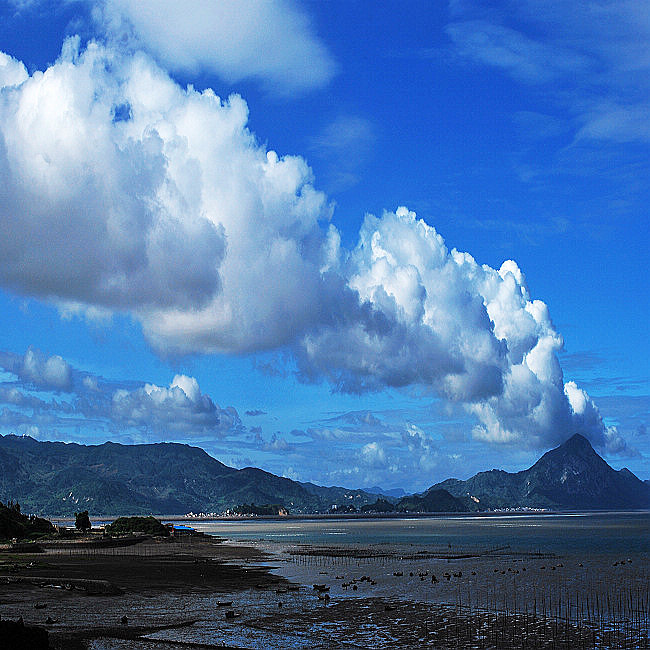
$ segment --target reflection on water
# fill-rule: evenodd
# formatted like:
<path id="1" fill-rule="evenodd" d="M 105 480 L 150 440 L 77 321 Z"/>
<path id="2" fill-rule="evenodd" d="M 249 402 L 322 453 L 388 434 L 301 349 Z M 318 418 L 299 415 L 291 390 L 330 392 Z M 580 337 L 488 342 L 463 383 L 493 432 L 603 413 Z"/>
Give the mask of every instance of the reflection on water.
<path id="1" fill-rule="evenodd" d="M 169 642 L 223 644 L 252 649 L 270 648 L 422 647 L 438 634 L 434 647 L 458 647 L 458 634 L 468 634 L 466 647 L 516 647 L 503 641 L 504 634 L 538 633 L 541 625 L 547 640 L 537 647 L 565 647 L 639 647 L 642 640 L 647 645 L 650 593 L 650 512 L 583 514 L 366 519 L 195 521 L 195 529 L 242 543 L 254 545 L 271 552 L 274 571 L 302 585 L 298 591 L 255 590 L 232 594 L 233 606 L 243 615 L 229 624 L 209 596 L 191 595 L 182 604 L 187 613 L 201 620 L 193 628 L 160 632 L 149 636 L 160 641 L 159 650 L 167 650 Z M 329 600 L 319 599 L 313 584 L 327 585 Z M 138 646 L 105 644 L 92 645 L 95 650 Z"/>
<path id="2" fill-rule="evenodd" d="M 287 543 L 328 545 L 333 535 L 337 537 L 337 543 L 374 545 L 378 544 L 430 546 L 437 547 L 444 545 L 490 548 L 507 544 L 515 551 L 527 553 L 539 551 L 556 553 L 579 552 L 588 554 L 647 553 L 650 549 L 650 513 L 602 513 L 592 514 L 455 516 L 409 519 L 328 519 L 296 521 L 290 520 L 197 521 L 194 526 L 197 530 L 235 540 L 281 540 Z"/>

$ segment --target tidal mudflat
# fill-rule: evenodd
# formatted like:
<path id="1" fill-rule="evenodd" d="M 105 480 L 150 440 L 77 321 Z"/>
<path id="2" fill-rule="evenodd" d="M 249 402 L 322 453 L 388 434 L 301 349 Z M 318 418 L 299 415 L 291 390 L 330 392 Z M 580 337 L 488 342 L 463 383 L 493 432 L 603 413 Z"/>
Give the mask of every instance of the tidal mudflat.
<path id="1" fill-rule="evenodd" d="M 648 513 L 606 515 L 472 518 L 438 517 L 430 519 L 208 522 L 195 522 L 198 530 L 228 538 L 200 537 L 174 543 L 148 541 L 122 549 L 50 549 L 40 556 L 4 557 L 0 575 L 16 578 L 39 577 L 41 583 L 14 581 L 0 587 L 0 614 L 5 618 L 23 616 L 24 622 L 43 625 L 48 616 L 52 647 L 93 649 L 206 647 L 263 648 L 594 648 L 648 648 L 650 561 L 648 550 Z M 119 594 L 94 593 L 75 580 L 105 581 L 117 587 Z"/>
<path id="2" fill-rule="evenodd" d="M 644 513 L 559 514 L 555 515 L 507 515 L 317 521 L 255 522 L 199 525 L 201 529 L 223 534 L 273 554 L 277 573 L 291 581 L 306 585 L 325 585 L 329 612 L 310 615 L 321 619 L 331 643 L 353 640 L 363 647 L 373 647 L 373 637 L 380 647 L 415 647 L 428 640 L 434 648 L 461 642 L 461 647 L 515 647 L 525 639 L 527 647 L 563 646 L 568 647 L 647 647 L 650 615 L 650 514 Z M 365 614 L 352 613 L 347 628 L 343 612 L 365 607 Z M 277 616 L 264 622 L 267 629 L 278 629 Z M 298 619 L 289 625 L 294 631 L 302 627 Z M 315 619 L 311 627 L 320 630 Z M 281 624 L 287 625 L 286 611 Z"/>

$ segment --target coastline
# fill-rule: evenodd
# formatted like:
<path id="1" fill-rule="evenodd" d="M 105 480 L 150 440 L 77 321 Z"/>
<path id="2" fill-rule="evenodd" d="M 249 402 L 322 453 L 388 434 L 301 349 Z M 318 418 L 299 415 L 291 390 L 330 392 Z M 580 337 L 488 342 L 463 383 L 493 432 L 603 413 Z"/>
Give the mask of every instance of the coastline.
<path id="1" fill-rule="evenodd" d="M 275 589 L 286 582 L 261 564 L 270 558 L 259 550 L 246 546 L 229 545 L 209 536 L 191 535 L 179 541 L 144 538 L 136 545 L 94 548 L 91 543 L 50 545 L 44 553 L 0 553 L 0 611 L 4 620 L 22 618 L 25 624 L 46 627 L 51 648 L 64 650 L 88 647 L 88 642 L 97 638 L 136 639 L 156 631 L 188 627 L 198 620 L 197 612 L 187 611 L 181 604 L 186 598 L 199 595 L 209 599 L 222 593 L 229 594 L 255 589 Z M 55 622 L 46 625 L 48 618 Z M 125 615 L 129 622 L 121 622 Z"/>
<path id="2" fill-rule="evenodd" d="M 622 584 L 647 607 L 648 553 L 633 553 L 623 559 L 606 554 L 580 558 L 574 553 L 534 553 L 508 548 L 436 548 L 410 544 L 302 544 L 254 539 L 236 541 L 199 533 L 183 535 L 171 542 L 144 537 L 140 543 L 117 547 L 61 544 L 38 555 L 0 554 L 0 574 L 10 579 L 0 592 L 0 612 L 5 619 L 23 617 L 25 624 L 43 625 L 48 616 L 56 622 L 48 627 L 51 648 L 104 650 L 196 648 L 305 649 L 310 648 L 431 647 L 519 648 L 524 634 L 527 647 L 648 647 L 648 614 L 642 619 L 623 609 L 604 609 L 601 604 L 613 598 Z M 104 581 L 117 590 L 111 595 L 84 588 L 84 581 L 94 584 Z M 601 606 L 599 614 L 587 598 L 599 592 Z"/>
<path id="3" fill-rule="evenodd" d="M 466 519 L 478 518 L 538 516 L 542 517 L 603 515 L 612 514 L 650 514 L 650 509 L 610 510 L 612 509 L 572 510 L 558 510 L 526 509 L 522 508 L 471 512 L 400 512 L 378 513 L 290 513 L 286 515 L 227 515 L 214 513 L 184 514 L 151 514 L 157 519 L 164 522 L 202 522 L 217 521 L 232 522 L 255 521 L 309 521 L 384 520 L 453 518 Z M 56 525 L 74 524 L 74 516 L 46 516 L 47 519 Z M 92 521 L 96 523 L 110 522 L 124 515 L 92 515 Z"/>

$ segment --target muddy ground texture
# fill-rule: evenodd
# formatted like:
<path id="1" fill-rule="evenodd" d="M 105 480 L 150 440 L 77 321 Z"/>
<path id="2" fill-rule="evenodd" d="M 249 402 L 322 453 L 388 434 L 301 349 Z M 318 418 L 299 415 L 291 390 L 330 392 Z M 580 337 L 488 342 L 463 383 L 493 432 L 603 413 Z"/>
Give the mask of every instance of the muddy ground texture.
<path id="1" fill-rule="evenodd" d="M 350 556 L 350 549 L 302 546 L 277 553 L 253 544 L 226 544 L 211 536 L 193 535 L 174 540 L 143 538 L 130 546 L 111 548 L 64 544 L 50 546 L 41 554 L 0 553 L 0 616 L 5 620 L 22 618 L 26 626 L 36 625 L 48 631 L 50 648 L 72 650 L 90 648 L 172 650 L 176 647 L 195 648 L 478 648 L 649 648 L 646 623 L 643 635 L 632 625 L 623 624 L 611 629 L 581 623 L 581 617 L 541 616 L 538 610 L 498 610 L 506 585 L 516 585 L 521 604 L 524 575 L 530 584 L 547 584 L 552 591 L 590 582 L 597 570 L 581 563 L 570 570 L 567 561 L 506 556 L 473 557 L 465 555 L 454 558 L 421 553 L 401 554 L 364 548 Z M 646 575 L 636 559 L 610 567 L 619 584 Z M 647 624 L 648 598 L 635 587 L 642 598 L 636 600 Z M 487 584 L 488 604 L 496 593 L 495 607 L 480 607 L 481 597 Z M 280 564 L 291 582 L 270 572 Z M 415 594 L 426 585 L 427 603 Z M 427 601 L 438 592 L 445 602 Z M 473 599 L 464 596 L 471 588 Z M 573 577 L 560 577 L 569 571 Z"/>
<path id="2" fill-rule="evenodd" d="M 87 647 L 88 640 L 96 638 L 136 639 L 154 631 L 191 625 L 197 620 L 188 616 L 183 607 L 184 598 L 192 594 L 217 594 L 243 590 L 273 588 L 285 582 L 282 578 L 271 574 L 268 568 L 254 564 L 267 559 L 263 553 L 253 548 L 228 546 L 211 537 L 196 535 L 180 541 L 145 537 L 138 543 L 126 548 L 96 549 L 64 544 L 47 548 L 45 553 L 31 554 L 0 553 L 0 618 L 16 620 L 20 617 L 26 626 L 38 625 L 48 630 L 50 648 L 71 650 Z M 156 607 L 158 602 L 168 602 L 171 598 L 175 606 Z M 143 611 L 146 615 L 134 615 Z"/>

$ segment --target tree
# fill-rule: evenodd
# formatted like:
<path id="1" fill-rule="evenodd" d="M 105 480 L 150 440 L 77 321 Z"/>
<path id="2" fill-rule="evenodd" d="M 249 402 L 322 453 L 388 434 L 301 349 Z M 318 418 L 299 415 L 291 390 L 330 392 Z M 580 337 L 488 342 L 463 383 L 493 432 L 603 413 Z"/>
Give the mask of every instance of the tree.
<path id="1" fill-rule="evenodd" d="M 88 511 L 87 510 L 75 514 L 75 528 L 84 532 L 88 532 L 91 528 L 91 524 Z"/>
<path id="2" fill-rule="evenodd" d="M 120 517 L 111 524 L 105 527 L 106 532 L 111 535 L 117 535 L 139 533 L 143 533 L 151 535 L 169 536 L 170 529 L 152 516 L 144 517 L 133 516 L 135 517 Z"/>
<path id="3" fill-rule="evenodd" d="M 394 512 L 396 509 L 395 505 L 386 500 L 387 499 L 378 498 L 374 504 L 366 504 L 361 507 L 361 512 L 372 512 L 379 513 Z"/>

